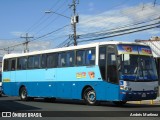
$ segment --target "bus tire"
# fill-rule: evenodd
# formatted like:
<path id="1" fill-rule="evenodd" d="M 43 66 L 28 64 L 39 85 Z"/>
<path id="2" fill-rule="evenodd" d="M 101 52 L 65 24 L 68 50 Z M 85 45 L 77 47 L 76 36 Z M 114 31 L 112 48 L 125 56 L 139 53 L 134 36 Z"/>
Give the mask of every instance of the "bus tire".
<path id="1" fill-rule="evenodd" d="M 126 104 L 127 101 L 113 101 L 114 104 L 118 106 L 122 106 L 122 105 Z"/>
<path id="2" fill-rule="evenodd" d="M 87 105 L 97 105 L 98 102 L 96 100 L 96 94 L 94 90 L 95 89 L 93 89 L 89 87 L 90 88 L 87 88 L 84 92 L 83 96 L 84 100 Z"/>
<path id="3" fill-rule="evenodd" d="M 20 97 L 22 101 L 27 101 L 28 99 L 27 95 L 27 91 L 25 87 L 22 87 L 20 90 Z"/>

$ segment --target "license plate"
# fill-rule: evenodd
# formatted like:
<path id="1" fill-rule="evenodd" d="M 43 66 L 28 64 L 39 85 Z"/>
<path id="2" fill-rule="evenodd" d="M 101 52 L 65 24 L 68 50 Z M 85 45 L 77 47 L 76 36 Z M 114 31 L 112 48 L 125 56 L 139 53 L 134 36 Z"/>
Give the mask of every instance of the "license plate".
<path id="1" fill-rule="evenodd" d="M 146 97 L 146 93 L 144 93 L 143 92 L 142 97 Z"/>

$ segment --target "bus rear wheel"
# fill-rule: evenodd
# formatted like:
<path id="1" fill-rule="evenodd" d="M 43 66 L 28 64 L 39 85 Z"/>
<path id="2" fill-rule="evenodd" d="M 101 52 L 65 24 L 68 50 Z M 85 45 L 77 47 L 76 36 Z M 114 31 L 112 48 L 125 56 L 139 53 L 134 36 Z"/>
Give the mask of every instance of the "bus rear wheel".
<path id="1" fill-rule="evenodd" d="M 25 87 L 22 87 L 20 90 L 20 97 L 22 101 L 27 101 L 28 97 L 27 96 L 27 91 Z"/>
<path id="2" fill-rule="evenodd" d="M 84 92 L 83 96 L 84 100 L 87 105 L 97 105 L 98 102 L 96 100 L 96 95 L 95 91 L 91 88 L 87 88 Z"/>

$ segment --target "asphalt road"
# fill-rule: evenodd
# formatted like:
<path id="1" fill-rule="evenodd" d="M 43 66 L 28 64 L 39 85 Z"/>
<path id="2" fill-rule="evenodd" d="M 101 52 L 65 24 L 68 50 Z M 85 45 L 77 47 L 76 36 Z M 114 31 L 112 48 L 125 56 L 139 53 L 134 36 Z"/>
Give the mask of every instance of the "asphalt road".
<path id="1" fill-rule="evenodd" d="M 21 101 L 19 97 L 11 97 L 4 96 L 0 97 L 0 112 L 8 111 L 11 112 L 19 112 L 23 111 L 30 112 L 42 112 L 47 111 L 49 115 L 53 117 L 55 115 L 57 116 L 55 117 L 60 117 L 62 115 L 69 117 L 77 117 L 75 116 L 78 114 L 80 116 L 77 116 L 78 117 L 82 116 L 83 117 L 87 117 L 87 115 L 91 115 L 88 117 L 96 117 L 121 117 L 121 113 L 123 118 L 124 113 L 126 114 L 137 113 L 141 112 L 146 113 L 154 113 L 160 111 L 160 103 L 157 103 L 153 105 L 148 104 L 144 104 L 130 103 L 130 102 L 121 107 L 117 106 L 116 106 L 110 102 L 103 102 L 98 106 L 89 106 L 84 104 L 83 101 L 69 100 L 65 100 L 59 99 L 54 102 L 48 102 L 43 99 L 35 99 L 34 101 L 30 101 L 24 102 L 26 101 Z M 109 116 L 105 115 L 108 114 Z M 45 114 L 44 114 L 42 115 L 47 115 Z M 92 114 L 94 115 L 92 116 L 91 114 Z M 159 116 L 160 118 L 160 113 Z"/>

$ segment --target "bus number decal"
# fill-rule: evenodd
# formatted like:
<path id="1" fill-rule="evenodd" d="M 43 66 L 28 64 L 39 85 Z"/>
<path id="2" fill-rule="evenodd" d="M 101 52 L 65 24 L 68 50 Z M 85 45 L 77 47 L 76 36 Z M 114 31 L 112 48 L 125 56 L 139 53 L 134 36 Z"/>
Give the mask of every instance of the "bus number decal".
<path id="1" fill-rule="evenodd" d="M 76 78 L 80 79 L 81 78 L 86 78 L 86 72 L 78 72 L 80 73 L 76 73 Z"/>

